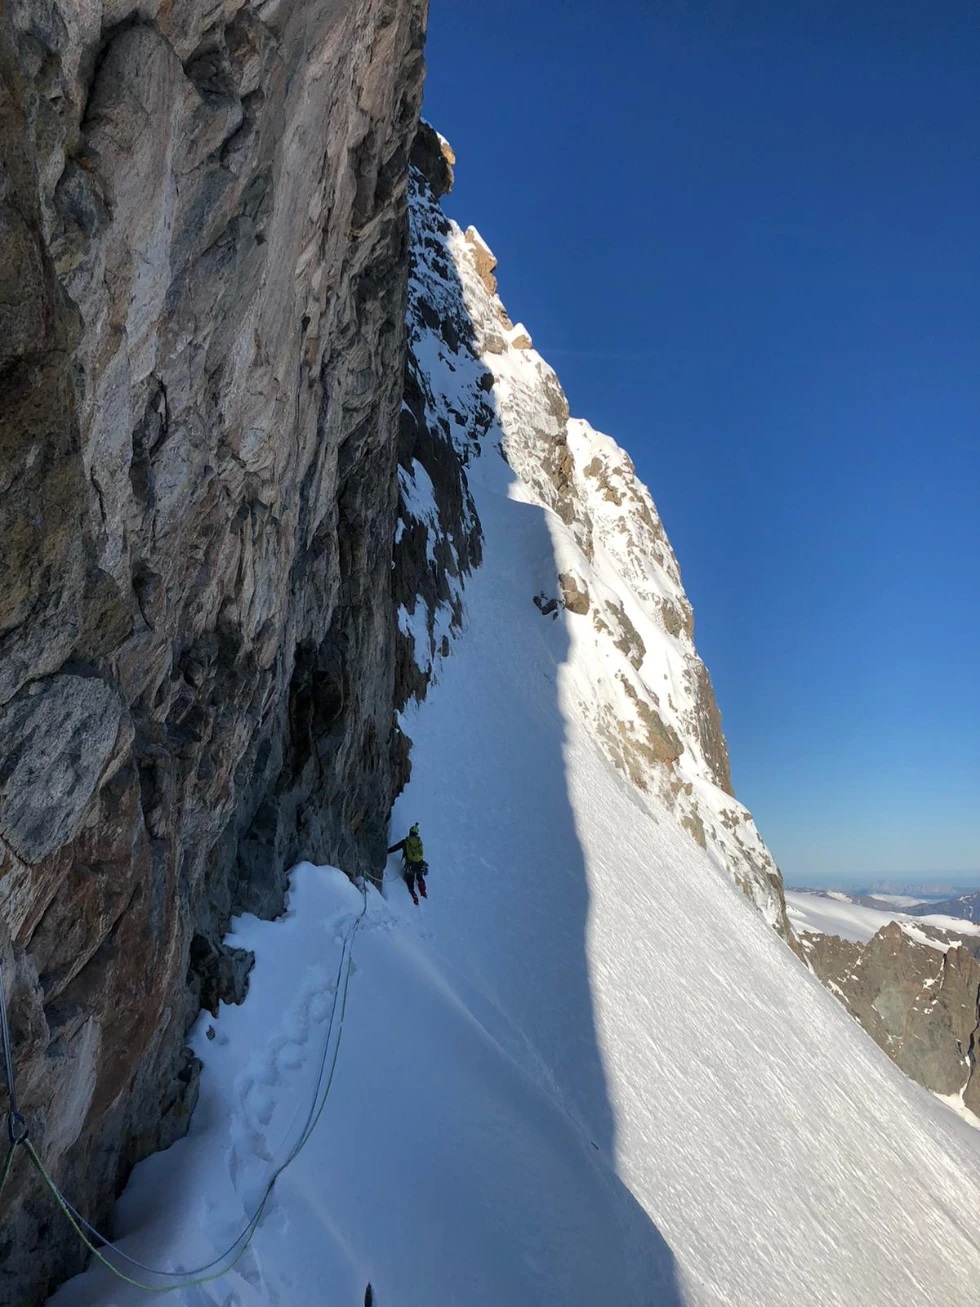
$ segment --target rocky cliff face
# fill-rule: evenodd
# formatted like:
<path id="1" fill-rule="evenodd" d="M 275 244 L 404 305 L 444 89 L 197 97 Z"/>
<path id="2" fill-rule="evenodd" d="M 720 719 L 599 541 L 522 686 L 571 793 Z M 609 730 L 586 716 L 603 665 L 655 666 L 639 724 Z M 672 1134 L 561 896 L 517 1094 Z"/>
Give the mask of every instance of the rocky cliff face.
<path id="1" fill-rule="evenodd" d="M 514 474 L 511 495 L 551 510 L 554 556 L 536 563 L 527 597 L 550 622 L 561 607 L 590 677 L 568 684 L 611 761 L 658 814 L 670 813 L 718 862 L 786 938 L 791 939 L 779 872 L 747 812 L 732 796 L 728 754 L 709 676 L 693 645 L 693 614 L 656 508 L 627 455 L 613 441 L 572 416 L 556 374 L 533 348 L 528 330 L 510 321 L 496 293 L 493 254 L 473 227 L 464 232 L 443 215 L 438 198 L 451 184 L 452 151 L 429 127 L 418 134 L 411 210 L 413 260 L 409 307 L 411 348 L 402 447 L 402 532 L 419 532 L 429 542 L 430 583 L 419 587 L 417 576 L 397 590 L 402 684 L 420 689 L 437 670 L 449 633 L 465 619 L 457 580 L 478 557 L 478 530 L 464 480 L 488 460 L 504 460 Z"/>
<path id="2" fill-rule="evenodd" d="M 406 164 L 421 100 L 423 0 L 226 0 L 218 4 L 117 0 L 10 0 L 0 11 L 0 528 L 5 553 L 0 612 L 0 954 L 10 1004 L 20 1095 L 38 1149 L 81 1210 L 100 1220 L 132 1161 L 184 1131 L 197 1069 L 184 1055 L 184 1031 L 198 1004 L 233 990 L 247 962 L 224 955 L 219 943 L 230 909 L 275 910 L 282 871 L 301 850 L 357 872 L 379 865 L 390 803 L 404 773 L 405 750 L 393 726 L 395 632 L 389 600 L 407 277 Z M 0 1301 L 28 1304 L 82 1258 L 19 1156 L 5 1196 L 0 1251 Z"/>
<path id="3" fill-rule="evenodd" d="M 924 922 L 913 926 L 890 921 L 865 944 L 813 932 L 800 933 L 803 955 L 812 969 L 899 1067 L 924 1087 L 943 1096 L 959 1099 L 964 1106 L 980 1117 L 980 937 L 963 935 Z"/>

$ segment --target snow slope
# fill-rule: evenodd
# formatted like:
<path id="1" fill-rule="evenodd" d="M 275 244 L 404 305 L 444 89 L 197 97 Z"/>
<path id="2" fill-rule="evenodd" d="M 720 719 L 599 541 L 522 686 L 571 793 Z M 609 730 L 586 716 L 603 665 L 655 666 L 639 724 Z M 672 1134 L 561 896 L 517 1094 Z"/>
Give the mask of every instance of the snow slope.
<path id="1" fill-rule="evenodd" d="M 234 933 L 235 943 L 256 950 L 258 959 L 248 1003 L 199 1022 L 194 1045 L 207 1064 L 191 1135 L 139 1168 L 117 1212 L 120 1229 L 142 1228 L 142 1234 L 124 1242 L 128 1253 L 152 1265 L 203 1266 L 234 1240 L 261 1202 L 265 1181 L 301 1134 L 322 1068 L 329 1072 L 343 1009 L 342 1048 L 321 1123 L 309 1146 L 280 1178 L 253 1243 L 224 1282 L 175 1292 L 167 1301 L 190 1303 L 281 1304 L 360 1303 L 371 1280 L 379 1303 L 493 1303 L 530 1301 L 528 1293 L 556 1293 L 558 1301 L 602 1302 L 606 1284 L 630 1283 L 628 1301 L 641 1301 L 648 1287 L 669 1279 L 671 1259 L 664 1246 L 644 1241 L 645 1215 L 547 1091 L 501 1045 L 501 1016 L 478 992 L 439 967 L 426 946 L 372 890 L 366 901 L 339 871 L 303 864 L 293 872 L 287 917 L 275 925 L 244 918 Z M 52 1298 L 54 1304 L 142 1303 L 151 1295 L 113 1284 L 105 1272 L 81 1277 Z M 343 944 L 357 922 L 355 963 L 344 1009 L 338 970 Z M 149 1283 L 165 1283 L 128 1265 L 126 1272 Z"/>
<path id="2" fill-rule="evenodd" d="M 238 921 L 231 941 L 259 957 L 245 1005 L 199 1020 L 193 1046 L 203 1060 L 202 1099 L 187 1139 L 137 1167 L 116 1218 L 126 1251 L 170 1269 L 208 1261 L 244 1225 L 328 1082 L 324 1111 L 305 1147 L 279 1179 L 242 1261 L 223 1279 L 171 1294 L 182 1307 L 314 1307 L 361 1303 L 370 1280 L 376 1307 L 859 1307 L 977 1307 L 980 1274 L 978 1137 L 899 1072 L 792 954 L 767 923 L 765 850 L 743 812 L 711 779 L 705 731 L 684 678 L 688 655 L 648 605 L 670 561 L 644 581 L 640 551 L 624 543 L 618 560 L 594 527 L 588 548 L 581 501 L 568 506 L 540 480 L 531 455 L 532 423 L 515 416 L 509 466 L 495 451 L 515 389 L 540 370 L 534 352 L 506 342 L 494 360 L 495 413 L 482 446 L 469 449 L 469 479 L 485 534 L 485 564 L 465 585 L 465 627 L 424 703 L 404 715 L 413 746 L 413 780 L 393 814 L 395 837 L 419 820 L 431 869 L 428 901 L 413 907 L 392 863 L 383 894 L 350 886 L 338 872 L 304 865 L 295 870 L 288 916 L 279 922 Z M 611 590 L 645 645 L 633 690 L 648 697 L 656 676 L 678 674 L 662 703 L 664 723 L 684 739 L 679 789 L 637 786 L 599 728 L 622 669 L 614 639 L 568 608 L 544 616 L 530 600 L 573 567 L 593 595 Z M 56 1307 L 121 1307 L 150 1300 L 97 1268 L 52 1298 Z M 437 396 L 464 412 L 477 364 L 455 351 L 450 378 L 441 344 L 420 340 Z M 579 430 L 613 479 L 625 466 L 611 442 Z M 439 529 L 433 493 L 415 476 L 413 506 Z M 756 861 L 759 912 L 732 881 L 751 872 Z M 433 624 L 417 611 L 402 615 L 422 639 Z M 697 815 L 707 829 L 703 848 L 683 818 Z M 461 233 L 449 230 L 461 261 L 468 258 Z"/>
<path id="3" fill-rule="evenodd" d="M 863 1307 L 886 1303 L 975 1307 L 980 1258 L 975 1221 L 980 1195 L 974 1135 L 901 1075 L 792 955 L 706 853 L 669 819 L 656 820 L 594 742 L 588 724 L 571 712 L 570 622 L 543 622 L 520 583 L 560 527 L 545 513 L 485 483 L 477 491 L 490 561 L 468 585 L 468 630 L 411 724 L 416 779 L 398 806 L 394 830 L 420 820 L 432 869 L 429 901 L 415 910 L 398 881 L 386 885 L 387 904 L 373 890 L 353 948 L 354 966 L 336 1079 L 316 1134 L 280 1182 L 250 1251 L 228 1281 L 172 1296 L 186 1305 L 358 1303 L 370 1278 L 379 1307 L 469 1307 L 476 1304 L 650 1304 Z M 202 1102 L 190 1138 L 138 1168 L 120 1210 L 120 1227 L 146 1256 L 202 1261 L 234 1233 L 313 1090 L 343 933 L 361 907 L 361 895 L 334 873 L 299 868 L 290 916 L 282 923 L 240 922 L 233 942 L 258 949 L 259 962 L 246 1005 L 201 1021 L 194 1045 L 205 1061 Z M 112 1289 L 103 1272 L 86 1275 L 54 1296 L 56 1306 L 142 1303 L 147 1295 Z"/>

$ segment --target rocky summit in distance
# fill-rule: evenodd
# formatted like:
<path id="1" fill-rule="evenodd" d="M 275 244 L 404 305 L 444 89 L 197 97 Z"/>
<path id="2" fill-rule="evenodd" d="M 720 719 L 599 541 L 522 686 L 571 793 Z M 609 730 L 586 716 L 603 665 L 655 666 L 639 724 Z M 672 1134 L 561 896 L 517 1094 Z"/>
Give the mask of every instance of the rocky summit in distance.
<path id="1" fill-rule="evenodd" d="M 395 656 L 390 579 L 405 346 L 408 163 L 422 91 L 425 0 L 226 0 L 218 5 L 179 0 L 8 0 L 0 9 L 0 533 L 0 960 L 9 1005 L 20 1102 L 41 1158 L 81 1212 L 101 1223 L 132 1163 L 185 1131 L 199 1068 L 184 1052 L 185 1031 L 200 1005 L 239 995 L 248 963 L 220 944 L 232 909 L 279 910 L 285 870 L 301 851 L 356 873 L 383 865 L 388 810 L 406 772 L 406 745 L 393 720 Z M 28 1307 L 85 1259 L 20 1152 L 5 1190 L 0 1239 L 0 1301 Z"/>
<path id="2" fill-rule="evenodd" d="M 885 923 L 866 943 L 812 931 L 798 932 L 803 956 L 812 970 L 905 1073 L 931 1091 L 956 1101 L 980 1118 L 980 936 L 907 919 Z"/>
<path id="3" fill-rule="evenodd" d="M 906 909 L 910 915 L 916 916 L 931 915 L 942 915 L 980 924 L 980 890 L 975 890 L 945 899 L 934 900 L 930 902 L 913 905 Z"/>

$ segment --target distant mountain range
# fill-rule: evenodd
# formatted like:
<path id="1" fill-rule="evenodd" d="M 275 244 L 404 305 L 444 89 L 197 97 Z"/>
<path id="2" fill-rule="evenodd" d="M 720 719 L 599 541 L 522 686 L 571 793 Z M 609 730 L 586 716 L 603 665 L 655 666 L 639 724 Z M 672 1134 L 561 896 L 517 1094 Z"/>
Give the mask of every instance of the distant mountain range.
<path id="1" fill-rule="evenodd" d="M 889 894 L 913 895 L 924 898 L 953 897 L 980 889 L 980 872 L 943 872 L 921 873 L 921 878 L 879 878 L 863 887 L 853 881 L 854 889 L 845 891 L 874 896 Z"/>
<path id="2" fill-rule="evenodd" d="M 907 908 L 909 915 L 936 914 L 968 920 L 974 922 L 980 922 L 980 889 L 959 896 L 938 901 L 934 900 Z"/>
<path id="3" fill-rule="evenodd" d="M 980 889 L 969 889 L 965 893 L 951 894 L 946 887 L 938 891 L 933 887 L 916 892 L 911 885 L 886 891 L 878 887 L 845 890 L 796 886 L 789 887 L 789 892 L 806 893 L 826 898 L 838 898 L 865 907 L 892 912 L 897 909 L 908 915 L 922 916 L 941 915 L 980 923 Z"/>

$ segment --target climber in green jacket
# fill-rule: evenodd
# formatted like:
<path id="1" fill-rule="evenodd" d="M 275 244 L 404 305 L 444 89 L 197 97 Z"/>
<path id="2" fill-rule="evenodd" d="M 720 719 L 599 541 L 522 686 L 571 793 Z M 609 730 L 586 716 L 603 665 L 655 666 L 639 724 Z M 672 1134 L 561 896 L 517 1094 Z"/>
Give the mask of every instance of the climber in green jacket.
<path id="1" fill-rule="evenodd" d="M 418 824 L 414 822 L 406 838 L 387 849 L 389 854 L 400 851 L 403 853 L 403 874 L 414 904 L 419 905 L 418 893 L 424 898 L 428 898 L 424 879 L 429 869 L 424 859 L 424 851 Z"/>

